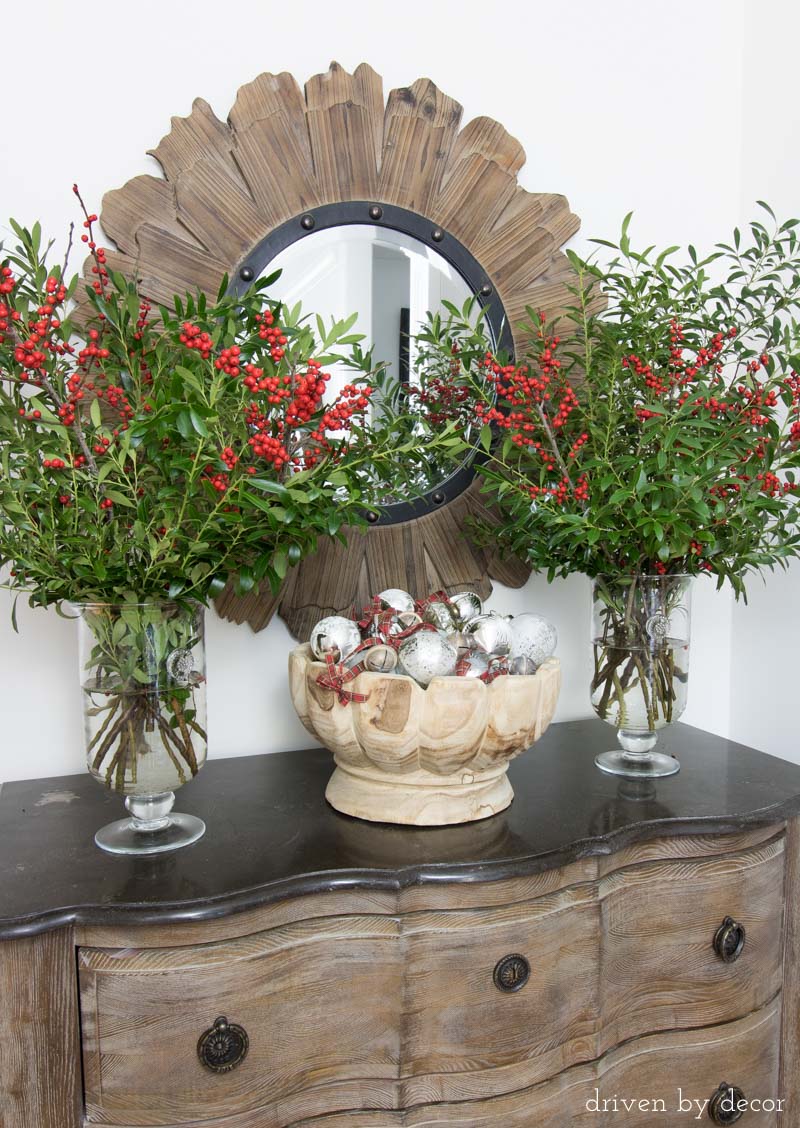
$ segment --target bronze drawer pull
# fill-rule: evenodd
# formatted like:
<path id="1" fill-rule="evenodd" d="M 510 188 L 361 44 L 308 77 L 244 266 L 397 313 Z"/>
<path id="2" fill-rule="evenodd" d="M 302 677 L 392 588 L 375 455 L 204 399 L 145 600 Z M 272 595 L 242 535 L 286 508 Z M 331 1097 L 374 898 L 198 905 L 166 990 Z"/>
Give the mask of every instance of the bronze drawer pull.
<path id="1" fill-rule="evenodd" d="M 709 1118 L 717 1125 L 731 1125 L 743 1118 L 744 1112 L 738 1107 L 739 1103 L 747 1101 L 742 1090 L 723 1081 L 709 1102 L 708 1111 Z"/>
<path id="2" fill-rule="evenodd" d="M 197 1052 L 202 1065 L 214 1072 L 225 1073 L 240 1065 L 246 1056 L 249 1048 L 249 1038 L 243 1027 L 235 1024 L 229 1024 L 225 1016 L 217 1018 L 212 1028 L 205 1031 L 198 1041 Z"/>
<path id="3" fill-rule="evenodd" d="M 714 938 L 713 945 L 716 953 L 724 963 L 734 963 L 742 953 L 745 945 L 746 936 L 745 927 L 730 917 L 726 917 L 717 931 Z"/>
<path id="4" fill-rule="evenodd" d="M 495 985 L 499 990 L 509 993 L 518 991 L 524 987 L 530 976 L 530 963 L 524 956 L 517 954 L 509 954 L 500 960 L 495 967 L 493 977 Z"/>

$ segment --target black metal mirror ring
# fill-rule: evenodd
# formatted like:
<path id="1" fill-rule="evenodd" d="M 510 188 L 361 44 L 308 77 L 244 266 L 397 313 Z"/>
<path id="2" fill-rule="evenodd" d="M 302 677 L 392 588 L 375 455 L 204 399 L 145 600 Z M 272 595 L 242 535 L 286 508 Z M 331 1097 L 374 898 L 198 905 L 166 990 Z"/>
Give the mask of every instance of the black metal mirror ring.
<path id="1" fill-rule="evenodd" d="M 496 289 L 479 262 L 459 240 L 420 214 L 407 209 L 374 201 L 345 201 L 326 204 L 288 220 L 276 228 L 257 244 L 240 264 L 230 288 L 233 294 L 242 293 L 254 278 L 260 277 L 273 259 L 289 246 L 314 232 L 350 225 L 378 225 L 401 232 L 432 248 L 456 270 L 486 311 L 486 320 L 497 350 L 513 355 L 513 339 L 504 308 Z M 481 456 L 476 448 L 470 459 L 443 481 L 437 482 L 415 501 L 401 501 L 382 506 L 380 512 L 365 514 L 371 524 L 395 524 L 428 514 L 463 493 L 473 481 L 475 472 L 474 463 Z"/>
<path id="2" fill-rule="evenodd" d="M 739 1088 L 726 1082 L 722 1082 L 709 1101 L 708 1110 L 708 1115 L 712 1122 L 718 1125 L 730 1125 L 739 1121 L 744 1116 L 744 1111 L 741 1105 L 747 1103 L 743 1091 Z"/>
<path id="3" fill-rule="evenodd" d="M 733 963 L 738 959 L 744 950 L 746 939 L 746 932 L 743 925 L 728 916 L 723 921 L 716 933 L 713 942 L 714 950 L 722 961 L 726 963 Z"/>
<path id="4" fill-rule="evenodd" d="M 514 953 L 506 956 L 499 960 L 494 969 L 493 980 L 496 987 L 504 993 L 513 993 L 522 989 L 530 978 L 530 964 L 525 956 Z"/>
<path id="5" fill-rule="evenodd" d="M 203 1066 L 213 1072 L 222 1073 L 228 1072 L 241 1064 L 247 1055 L 250 1039 L 242 1026 L 228 1022 L 224 1016 L 219 1016 L 213 1025 L 201 1035 L 197 1047 L 198 1056 Z"/>

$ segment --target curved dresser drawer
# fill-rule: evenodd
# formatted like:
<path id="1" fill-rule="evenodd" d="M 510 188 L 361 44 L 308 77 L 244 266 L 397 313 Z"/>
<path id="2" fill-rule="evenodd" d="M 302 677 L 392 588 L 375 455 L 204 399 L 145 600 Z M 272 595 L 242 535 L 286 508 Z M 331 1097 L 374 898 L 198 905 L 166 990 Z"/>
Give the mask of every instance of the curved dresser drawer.
<path id="1" fill-rule="evenodd" d="M 630 1038 L 657 1031 L 700 1027 L 737 1019 L 765 1005 L 780 990 L 782 975 L 782 904 L 784 873 L 784 840 L 782 836 L 747 851 L 698 859 L 657 861 L 633 865 L 530 902 L 490 909 L 414 915 L 406 923 L 406 1010 L 403 1067 L 410 1104 L 435 1090 L 441 1100 L 475 1097 L 538 1083 L 577 1062 L 596 1058 Z M 744 929 L 744 944 L 736 959 L 726 963 L 713 946 L 721 926 L 728 917 Z M 530 968 L 526 982 L 505 990 L 494 979 L 507 957 L 520 957 Z"/>
<path id="2" fill-rule="evenodd" d="M 302 1128 L 563 1128 L 691 1128 L 738 1122 L 742 1128 L 777 1128 L 779 1106 L 778 1086 L 780 1030 L 780 1006 L 777 1000 L 758 1013 L 720 1027 L 652 1035 L 624 1044 L 599 1060 L 575 1066 L 550 1081 L 498 1097 L 470 1101 L 422 1105 L 406 1112 L 350 1112 L 317 1120 L 302 1120 Z M 734 1101 L 748 1103 L 734 1121 L 728 1111 L 731 1089 Z M 713 1118 L 709 1111 L 715 1098 L 719 1117 Z M 251 1128 L 250 1124 L 236 1123 L 224 1128 Z"/>
<path id="3" fill-rule="evenodd" d="M 300 922 L 235 940 L 192 947 L 115 950 L 80 948 L 79 963 L 86 1113 L 88 1124 L 175 1125 L 232 1116 L 298 1096 L 298 1111 L 346 1108 L 371 1098 L 371 1078 L 397 1077 L 399 1058 L 399 1001 L 401 997 L 401 952 L 396 918 L 352 916 Z M 241 1044 L 227 1047 L 214 1039 L 214 1023 L 222 1016 L 247 1034 L 246 1056 L 226 1071 L 217 1072 L 201 1061 L 200 1038 L 211 1031 L 204 1050 L 210 1063 L 226 1065 L 226 1053 L 241 1057 Z"/>
<path id="4" fill-rule="evenodd" d="M 535 1086 L 584 1062 L 605 1058 L 633 1038 L 734 1022 L 770 1003 L 781 987 L 784 838 L 780 836 L 750 849 L 708 857 L 638 862 L 529 900 L 476 908 L 425 909 L 390 915 L 355 915 L 298 921 L 238 939 L 191 947 L 123 949 L 81 948 L 79 953 L 87 1122 L 121 1125 L 193 1124 L 264 1109 L 258 1128 L 359 1108 L 388 1109 L 488 1098 Z M 223 1017 L 240 1032 L 213 1024 Z"/>

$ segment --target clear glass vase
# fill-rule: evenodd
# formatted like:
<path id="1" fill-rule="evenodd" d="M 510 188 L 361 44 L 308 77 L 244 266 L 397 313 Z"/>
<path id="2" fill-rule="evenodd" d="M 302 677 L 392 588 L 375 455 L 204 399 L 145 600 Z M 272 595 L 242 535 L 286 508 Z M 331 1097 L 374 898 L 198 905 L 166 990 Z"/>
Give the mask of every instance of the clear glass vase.
<path id="1" fill-rule="evenodd" d="M 86 751 L 89 772 L 106 787 L 124 797 L 130 816 L 101 828 L 94 837 L 98 846 L 110 853 L 151 854 L 183 847 L 200 838 L 206 829 L 202 819 L 172 811 L 175 790 L 193 778 L 205 762 L 207 749 L 204 608 L 197 603 L 151 602 L 143 603 L 73 605 L 79 616 L 79 651 Z"/>
<path id="2" fill-rule="evenodd" d="M 678 773 L 680 766 L 676 758 L 656 750 L 658 730 L 680 718 L 687 702 L 690 635 L 691 575 L 636 575 L 598 576 L 593 583 L 592 629 L 594 667 L 591 688 L 591 703 L 599 718 L 616 727 L 619 748 L 597 755 L 595 762 L 604 772 L 629 778 L 658 778 Z"/>

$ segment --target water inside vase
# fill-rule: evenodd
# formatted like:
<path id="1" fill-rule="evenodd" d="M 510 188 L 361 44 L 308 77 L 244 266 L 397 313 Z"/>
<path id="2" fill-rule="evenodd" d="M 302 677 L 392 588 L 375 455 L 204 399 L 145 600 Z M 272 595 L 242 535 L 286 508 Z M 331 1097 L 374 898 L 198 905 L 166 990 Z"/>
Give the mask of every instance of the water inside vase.
<path id="1" fill-rule="evenodd" d="M 205 762 L 207 746 L 205 722 L 204 684 L 187 689 L 161 691 L 150 687 L 129 691 L 84 684 L 84 726 L 89 772 L 103 785 L 123 795 L 149 795 L 174 790 L 194 777 Z"/>
<path id="2" fill-rule="evenodd" d="M 678 720 L 686 707 L 688 692 L 689 644 L 684 640 L 665 638 L 654 648 L 617 647 L 597 638 L 593 640 L 594 673 L 591 703 L 598 717 L 617 728 L 642 732 L 652 732 Z"/>

